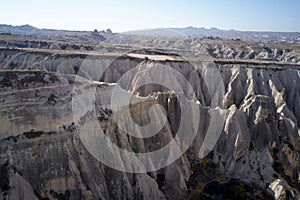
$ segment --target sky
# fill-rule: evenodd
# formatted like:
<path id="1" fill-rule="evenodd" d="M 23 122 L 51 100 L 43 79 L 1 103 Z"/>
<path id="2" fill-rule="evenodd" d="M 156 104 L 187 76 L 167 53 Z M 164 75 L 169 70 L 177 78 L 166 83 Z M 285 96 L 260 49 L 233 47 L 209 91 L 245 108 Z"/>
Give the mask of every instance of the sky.
<path id="1" fill-rule="evenodd" d="M 71 30 L 104 30 L 110 28 L 114 32 L 122 32 L 130 30 L 165 27 L 185 27 L 189 26 L 209 28 L 214 27 L 227 30 L 232 29 L 248 31 L 273 31 L 300 32 L 300 0 L 146 0 L 60 0 L 54 0 L 50 1 L 40 0 L 3 0 L 1 3 L 0 24 L 22 25 L 27 24 L 40 28 L 49 28 Z"/>

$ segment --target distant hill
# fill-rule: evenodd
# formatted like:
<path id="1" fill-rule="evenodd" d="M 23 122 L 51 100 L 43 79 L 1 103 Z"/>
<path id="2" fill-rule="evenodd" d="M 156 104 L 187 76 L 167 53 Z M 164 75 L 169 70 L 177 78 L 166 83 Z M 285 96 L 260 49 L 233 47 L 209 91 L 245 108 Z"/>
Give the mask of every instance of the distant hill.
<path id="1" fill-rule="evenodd" d="M 40 29 L 27 24 L 28 25 L 12 26 L 13 25 L 0 24 L 0 33 L 15 34 L 21 35 L 27 38 L 36 39 L 34 38 L 45 39 L 51 39 L 60 41 L 73 42 L 79 42 L 98 43 L 114 35 L 114 33 L 112 33 L 110 29 L 107 29 L 107 31 L 103 31 L 105 30 L 99 32 L 95 29 L 94 31 L 71 31 L 67 30 L 45 29 Z"/>
<path id="2" fill-rule="evenodd" d="M 56 32 L 55 33 L 59 32 L 60 33 L 64 32 L 69 33 L 81 33 L 90 32 L 92 31 L 88 31 L 72 30 L 74 31 L 68 30 L 50 29 L 40 29 L 33 26 L 27 24 L 25 25 L 15 26 L 4 24 L 0 24 L 0 33 L 4 33 L 21 34 L 35 34 L 52 33 Z M 109 29 L 106 30 L 108 31 L 99 31 L 102 33 L 113 34 L 111 30 Z"/>
<path id="3" fill-rule="evenodd" d="M 241 31 L 230 29 L 232 30 L 221 30 L 217 28 L 212 28 L 208 29 L 204 28 L 199 28 L 190 26 L 185 28 L 160 28 L 143 30 L 129 31 L 124 34 L 139 35 L 165 36 L 182 36 L 194 38 L 203 38 L 218 39 L 220 38 L 225 39 L 240 40 L 256 42 L 277 43 L 291 43 L 300 44 L 300 32 L 268 32 L 246 31 Z"/>
<path id="4" fill-rule="evenodd" d="M 26 33 L 28 34 L 32 34 L 38 32 L 40 29 L 37 28 L 27 24 L 28 25 L 12 26 L 13 25 L 0 24 L 0 32 L 5 33 L 23 34 Z"/>
<path id="5" fill-rule="evenodd" d="M 222 30 L 217 28 L 213 28 L 207 29 L 202 27 L 200 28 L 190 26 L 183 28 L 161 28 L 141 30 L 135 30 L 126 32 L 121 34 L 149 36 L 174 37 L 206 38 L 211 39 L 227 39 L 249 41 L 254 42 L 277 43 L 283 43 L 300 44 L 300 32 L 262 32 L 252 31 L 226 30 Z M 27 24 L 28 25 L 15 26 L 3 24 L 0 24 L 0 33 L 7 33 L 24 35 L 28 35 L 31 37 L 35 37 L 43 39 L 53 39 L 65 41 L 66 40 L 70 41 L 70 39 L 75 41 L 79 41 L 98 42 L 110 37 L 115 34 L 110 31 L 100 31 L 96 33 L 91 31 L 71 31 L 67 30 L 45 29 L 40 29 Z"/>

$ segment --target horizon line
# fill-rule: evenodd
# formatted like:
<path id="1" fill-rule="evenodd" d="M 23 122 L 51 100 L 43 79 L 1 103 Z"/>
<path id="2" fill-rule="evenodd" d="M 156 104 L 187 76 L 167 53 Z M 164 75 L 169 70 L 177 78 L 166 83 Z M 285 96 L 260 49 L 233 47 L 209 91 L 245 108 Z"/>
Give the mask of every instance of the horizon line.
<path id="1" fill-rule="evenodd" d="M 247 32 L 262 32 L 260 33 L 266 32 L 270 32 L 277 33 L 275 32 L 282 33 L 300 33 L 300 31 L 293 31 L 273 30 L 242 30 L 233 28 L 227 29 L 223 29 L 218 27 L 210 26 L 212 27 L 197 26 L 191 25 L 188 25 L 184 26 L 169 26 L 151 27 L 139 28 L 122 31 L 120 31 L 114 32 L 112 29 L 113 33 L 124 33 L 134 31 L 147 31 L 159 29 L 185 29 L 189 28 L 202 29 L 210 30 L 215 29 L 222 31 L 228 31 Z M 28 26 L 41 30 L 51 30 L 64 31 L 68 31 L 73 32 L 71 31 L 78 32 L 91 32 L 95 30 L 96 29 L 99 31 L 104 31 L 111 28 L 109 28 L 98 30 L 97 28 L 88 30 L 86 29 L 75 29 L 69 28 L 71 29 L 65 28 L 67 29 L 41 27 L 32 25 L 28 23 L 24 24 L 17 25 L 1 23 L 0 26 L 4 26 L 3 25 L 15 27 Z"/>

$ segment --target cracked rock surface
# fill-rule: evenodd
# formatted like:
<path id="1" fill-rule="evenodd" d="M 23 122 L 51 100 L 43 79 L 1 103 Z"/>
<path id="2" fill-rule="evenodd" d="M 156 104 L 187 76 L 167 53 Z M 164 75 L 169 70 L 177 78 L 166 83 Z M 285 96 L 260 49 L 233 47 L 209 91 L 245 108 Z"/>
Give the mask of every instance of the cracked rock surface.
<path id="1" fill-rule="evenodd" d="M 176 60 L 158 60 L 140 57 L 102 55 L 88 55 L 84 52 L 56 52 L 44 50 L 10 49 L 2 48 L 0 54 L 0 183 L 1 187 L 0 199 L 221 199 L 299 199 L 300 103 L 300 80 L 299 51 L 276 50 L 273 46 L 260 50 L 254 43 L 248 51 L 237 45 L 232 49 L 224 45 L 215 46 L 213 50 L 204 45 L 213 46 L 205 43 L 201 46 L 191 45 L 199 51 L 204 50 L 214 58 L 235 59 L 233 58 L 252 59 L 256 61 L 271 60 L 276 63 L 236 63 L 208 62 Z M 197 112 L 200 120 L 196 126 L 190 118 L 191 126 L 187 125 L 184 129 L 188 133 L 196 128 L 196 135 L 189 147 L 180 158 L 166 167 L 146 173 L 127 173 L 116 170 L 105 165 L 94 157 L 90 150 L 99 151 L 97 146 L 84 146 L 78 130 L 78 123 L 86 125 L 88 133 L 95 131 L 90 124 L 97 123 L 111 142 L 123 149 L 133 152 L 151 152 L 169 144 L 175 136 L 180 127 L 182 113 L 180 95 L 186 96 L 194 109 L 190 113 Z M 117 114 L 111 103 L 111 98 L 117 86 L 123 94 L 131 95 L 129 113 L 135 123 L 141 126 L 151 123 L 151 117 L 160 118 L 162 114 L 155 111 L 151 114 L 151 106 L 159 104 L 163 109 L 167 119 L 155 136 L 147 138 L 140 138 L 126 134 L 113 116 L 127 112 L 125 108 L 119 106 Z M 156 71 L 165 65 L 180 74 L 190 85 L 194 95 L 189 94 L 189 88 L 184 88 L 182 93 L 178 92 L 183 84 L 175 75 L 171 77 L 168 71 Z M 145 82 L 155 83 L 157 79 L 163 80 L 174 89 L 155 84 L 140 85 Z M 90 109 L 87 99 L 89 92 L 94 92 L 95 101 Z M 87 96 L 76 103 L 82 108 L 74 108 L 73 98 L 83 94 Z M 129 130 L 133 130 L 127 118 L 120 118 Z M 78 85 L 83 88 L 82 94 L 75 93 Z M 211 131 L 211 126 L 217 127 L 218 133 Z M 142 136 L 144 133 L 138 129 L 135 134 Z M 121 106 L 123 98 L 118 99 Z M 115 153 L 111 159 L 117 159 Z M 172 155 L 166 155 L 167 160 Z M 124 165 L 128 162 L 122 159 Z M 143 55 L 150 52 L 144 51 Z"/>

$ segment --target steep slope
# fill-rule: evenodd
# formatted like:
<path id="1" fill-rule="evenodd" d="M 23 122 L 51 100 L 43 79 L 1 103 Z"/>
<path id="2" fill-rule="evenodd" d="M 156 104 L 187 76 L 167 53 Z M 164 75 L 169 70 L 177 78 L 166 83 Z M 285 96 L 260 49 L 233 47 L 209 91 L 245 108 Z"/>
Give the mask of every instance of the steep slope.
<path id="1" fill-rule="evenodd" d="M 215 199 L 219 197 L 235 199 L 272 198 L 278 199 L 299 198 L 300 72 L 298 65 L 287 62 L 265 64 L 261 62 L 216 62 L 212 59 L 204 61 L 193 59 L 189 62 L 182 58 L 171 55 L 151 55 L 146 50 L 125 55 L 117 53 L 106 54 L 68 51 L 4 49 L 1 55 L 1 67 L 0 76 L 0 161 L 1 167 L 0 180 L 1 188 L 0 199 L 12 199 L 20 197 L 24 199 L 187 199 Z M 153 152 L 164 148 L 167 153 L 161 155 L 163 159 L 159 161 L 135 153 Z M 132 157 L 113 151 L 115 146 L 137 156 Z M 121 172 L 115 169 L 125 170 L 129 166 L 140 173 Z M 149 130 L 155 130 L 146 138 L 148 124 L 153 125 Z M 145 165 L 131 161 L 137 158 Z M 102 160 L 103 155 L 109 155 L 109 160 Z M 178 159 L 164 165 L 167 160 L 171 161 L 179 155 Z M 177 144 L 178 150 L 169 144 Z M 137 168 L 154 169 L 144 171 Z"/>

